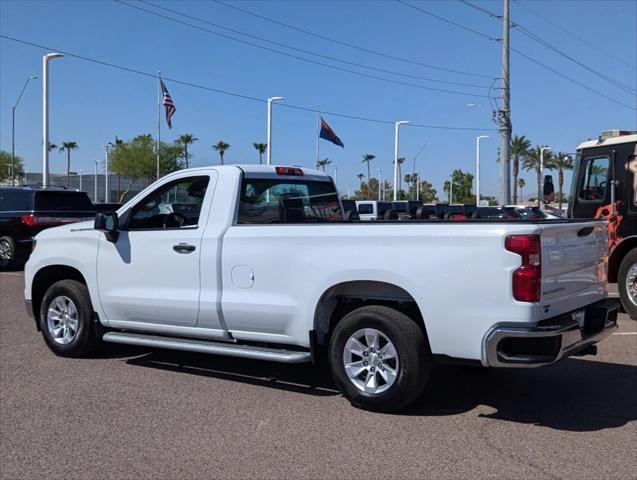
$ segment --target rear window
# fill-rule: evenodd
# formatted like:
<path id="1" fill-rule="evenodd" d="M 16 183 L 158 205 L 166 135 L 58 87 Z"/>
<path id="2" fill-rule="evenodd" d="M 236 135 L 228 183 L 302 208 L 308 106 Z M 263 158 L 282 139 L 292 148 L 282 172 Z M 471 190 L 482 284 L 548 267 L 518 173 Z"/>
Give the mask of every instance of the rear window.
<path id="1" fill-rule="evenodd" d="M 336 192 L 331 182 L 304 180 L 278 179 L 243 179 L 239 205 L 238 224 L 277 224 L 286 223 L 290 224 L 326 222 L 338 222 L 343 220 L 340 203 Z"/>
<path id="2" fill-rule="evenodd" d="M 0 188 L 0 211 L 27 211 L 32 210 L 32 191 L 15 191 L 17 190 L 9 191 L 3 191 Z"/>
<path id="3" fill-rule="evenodd" d="M 94 207 L 86 193 L 80 192 L 40 191 L 36 192 L 35 201 L 35 210 L 46 211 L 96 211 Z"/>
<path id="4" fill-rule="evenodd" d="M 359 204 L 358 207 L 358 213 L 361 214 L 373 214 L 373 205 L 368 203 L 364 204 Z"/>

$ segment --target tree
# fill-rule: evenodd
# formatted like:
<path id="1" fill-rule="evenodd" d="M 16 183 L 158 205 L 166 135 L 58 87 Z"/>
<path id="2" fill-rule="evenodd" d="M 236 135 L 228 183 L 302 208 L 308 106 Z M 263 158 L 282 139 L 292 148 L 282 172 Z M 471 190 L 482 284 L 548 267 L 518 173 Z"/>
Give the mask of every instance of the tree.
<path id="1" fill-rule="evenodd" d="M 472 194 L 472 185 L 474 177 L 471 173 L 464 172 L 460 169 L 457 169 L 452 172 L 451 179 L 444 182 L 443 191 L 446 193 L 450 204 L 454 201 L 457 203 L 475 203 L 475 195 Z M 453 193 L 453 198 L 451 198 L 451 193 Z"/>
<path id="2" fill-rule="evenodd" d="M 135 179 L 145 179 L 154 178 L 156 174 L 156 149 L 155 142 L 151 135 L 146 134 L 138 136 L 127 142 L 120 141 L 115 143 L 114 147 L 110 154 L 109 170 L 122 177 L 128 178 L 129 184 L 125 191 L 121 192 L 117 202 L 122 203 L 132 188 Z M 177 142 L 170 144 L 160 143 L 160 174 L 167 174 L 180 168 L 179 158 L 182 154 L 182 146 Z"/>
<path id="3" fill-rule="evenodd" d="M 420 196 L 419 194 L 420 200 L 424 203 L 431 203 L 438 202 L 437 191 L 433 187 L 433 185 L 425 180 L 420 181 Z"/>
<path id="4" fill-rule="evenodd" d="M 360 190 L 362 191 L 363 180 L 365 176 L 363 173 L 359 173 L 357 176 L 359 180 Z"/>
<path id="5" fill-rule="evenodd" d="M 510 153 L 512 157 L 513 185 L 513 203 L 517 205 L 517 191 L 518 183 L 517 181 L 519 173 L 520 160 L 527 156 L 532 145 L 530 140 L 523 135 L 521 136 L 516 135 L 512 137 L 510 145 Z"/>
<path id="6" fill-rule="evenodd" d="M 11 180 L 11 173 L 12 157 L 11 153 L 0 149 L 0 181 L 3 181 L 7 179 Z M 24 173 L 23 164 L 23 159 L 16 155 L 15 158 L 14 168 L 15 168 L 14 176 L 19 179 Z"/>
<path id="7" fill-rule="evenodd" d="M 516 183 L 516 186 L 520 188 L 520 201 L 522 204 L 523 200 L 523 189 L 525 185 L 526 184 L 524 179 L 519 177 Z"/>
<path id="8" fill-rule="evenodd" d="M 404 180 L 408 187 L 407 195 L 407 199 L 411 199 L 412 187 L 413 179 L 412 175 L 408 174 L 404 175 Z M 398 192 L 402 194 L 402 190 Z"/>
<path id="9" fill-rule="evenodd" d="M 265 143 L 253 143 L 253 147 L 258 151 L 259 155 L 259 164 L 262 164 L 262 156 L 264 152 L 265 152 L 267 148 L 267 144 Z"/>
<path id="10" fill-rule="evenodd" d="M 321 169 L 321 170 L 325 171 L 327 165 L 331 164 L 332 162 L 327 158 L 325 158 L 325 159 L 317 161 L 317 168 Z"/>
<path id="11" fill-rule="evenodd" d="M 62 147 L 58 148 L 60 153 L 66 150 L 67 154 L 67 167 L 66 171 L 67 183 L 67 188 L 71 187 L 70 186 L 70 164 L 71 160 L 70 157 L 71 151 L 79 148 L 76 142 L 72 141 L 66 141 L 68 142 L 63 142 Z"/>
<path id="12" fill-rule="evenodd" d="M 185 168 L 189 168 L 189 157 L 188 146 L 199 140 L 191 134 L 182 134 L 175 142 L 183 147 L 183 157 L 185 161 Z"/>
<path id="13" fill-rule="evenodd" d="M 211 147 L 218 152 L 220 156 L 221 164 L 222 166 L 224 163 L 224 155 L 226 151 L 230 148 L 230 144 L 224 142 L 224 141 L 221 140 L 216 144 Z"/>
<path id="14" fill-rule="evenodd" d="M 540 167 L 541 159 L 541 150 L 544 146 L 537 146 L 529 150 L 523 161 L 522 166 L 525 171 L 535 170 L 536 173 L 538 201 L 538 206 L 541 206 L 542 192 L 542 172 Z M 550 151 L 545 151 L 544 156 L 544 169 L 553 170 L 552 155 Z"/>
<path id="15" fill-rule="evenodd" d="M 573 161 L 571 157 L 567 154 L 563 152 L 559 152 L 554 155 L 552 162 L 553 167 L 558 171 L 558 195 L 556 199 L 559 203 L 561 210 L 561 204 L 562 206 L 564 196 L 563 195 L 564 171 L 573 169 Z"/>
<path id="16" fill-rule="evenodd" d="M 371 180 L 371 175 L 370 162 L 376 158 L 375 155 L 371 154 L 364 154 L 362 158 L 362 163 L 366 163 L 367 164 L 368 176 L 367 174 L 368 182 L 368 186 Z M 371 192 L 368 188 L 367 193 L 367 197 L 371 199 Z"/>

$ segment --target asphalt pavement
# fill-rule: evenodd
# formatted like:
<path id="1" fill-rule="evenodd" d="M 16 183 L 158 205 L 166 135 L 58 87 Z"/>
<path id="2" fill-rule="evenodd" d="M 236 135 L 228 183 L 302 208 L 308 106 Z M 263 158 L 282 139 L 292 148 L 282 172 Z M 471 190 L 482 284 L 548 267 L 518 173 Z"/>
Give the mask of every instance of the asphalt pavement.
<path id="1" fill-rule="evenodd" d="M 355 409 L 337 392 L 328 376 L 308 364 L 287 366 L 213 356 L 113 347 L 89 359 L 67 359 L 53 356 L 23 309 L 23 278 L 20 272 L 0 273 L 0 479 L 219 478 L 431 478 L 636 479 L 637 470 L 637 323 L 621 315 L 619 331 L 599 345 L 599 355 L 574 358 L 541 369 L 505 370 L 436 366 L 422 400 L 401 414 L 376 414 Z"/>

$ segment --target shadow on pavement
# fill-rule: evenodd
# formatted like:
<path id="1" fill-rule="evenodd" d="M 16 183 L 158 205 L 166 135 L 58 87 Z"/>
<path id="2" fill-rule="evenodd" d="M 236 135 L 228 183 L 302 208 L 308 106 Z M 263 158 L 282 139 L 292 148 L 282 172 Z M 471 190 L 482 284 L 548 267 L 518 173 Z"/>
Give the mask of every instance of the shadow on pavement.
<path id="1" fill-rule="evenodd" d="M 567 359 L 555 365 L 537 369 L 480 369 L 445 366 L 435 368 L 422 400 L 403 413 L 411 415 L 451 415 L 469 411 L 482 404 L 494 408 L 496 412 L 480 415 L 487 418 L 532 424 L 567 431 L 594 431 L 609 428 L 617 428 L 637 419 L 637 367 L 634 366 L 577 359 Z"/>
<path id="2" fill-rule="evenodd" d="M 481 405 L 492 407 L 496 412 L 480 415 L 486 418 L 538 425 L 565 431 L 592 431 L 609 428 L 617 428 L 637 419 L 637 367 L 633 366 L 577 359 L 568 359 L 556 365 L 537 369 L 486 369 L 440 365 L 435 365 L 423 398 L 399 414 L 405 415 L 424 416 L 454 415 L 470 411 Z M 158 350 L 126 361 L 131 365 L 175 371 L 212 378 L 241 382 L 262 387 L 272 388 L 319 396 L 339 395 L 326 369 L 307 364 L 289 365 L 226 357 Z"/>

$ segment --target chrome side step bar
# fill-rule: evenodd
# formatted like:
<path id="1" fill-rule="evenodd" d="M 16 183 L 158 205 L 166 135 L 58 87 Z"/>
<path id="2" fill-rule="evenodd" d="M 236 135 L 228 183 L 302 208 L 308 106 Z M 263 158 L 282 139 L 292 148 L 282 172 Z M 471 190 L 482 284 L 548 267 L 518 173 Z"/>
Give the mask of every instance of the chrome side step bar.
<path id="1" fill-rule="evenodd" d="M 160 336 L 123 332 L 107 332 L 102 337 L 103 341 L 107 342 L 155 348 L 161 348 L 192 352 L 221 355 L 285 363 L 302 363 L 311 361 L 311 353 L 307 352 L 252 346 L 210 341 Z"/>

